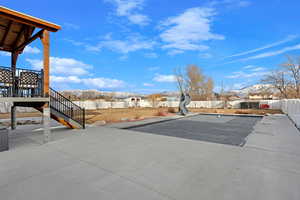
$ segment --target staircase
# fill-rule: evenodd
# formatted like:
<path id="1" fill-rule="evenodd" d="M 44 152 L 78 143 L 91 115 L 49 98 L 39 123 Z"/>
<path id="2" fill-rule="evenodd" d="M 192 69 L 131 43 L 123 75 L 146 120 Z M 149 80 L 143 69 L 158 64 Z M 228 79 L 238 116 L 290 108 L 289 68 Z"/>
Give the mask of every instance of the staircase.
<path id="1" fill-rule="evenodd" d="M 63 95 L 51 88 L 50 89 L 50 112 L 51 118 L 68 127 L 74 129 L 84 129 L 85 127 L 85 109 L 79 106 L 74 103 L 69 99 L 63 96 Z M 35 106 L 35 109 L 40 110 L 38 111 L 42 112 L 42 107 L 38 106 Z"/>
<path id="2" fill-rule="evenodd" d="M 51 118 L 66 126 L 70 128 L 85 128 L 85 109 L 77 105 L 67 98 L 63 96 L 63 95 L 51 88 L 50 89 L 50 110 Z"/>

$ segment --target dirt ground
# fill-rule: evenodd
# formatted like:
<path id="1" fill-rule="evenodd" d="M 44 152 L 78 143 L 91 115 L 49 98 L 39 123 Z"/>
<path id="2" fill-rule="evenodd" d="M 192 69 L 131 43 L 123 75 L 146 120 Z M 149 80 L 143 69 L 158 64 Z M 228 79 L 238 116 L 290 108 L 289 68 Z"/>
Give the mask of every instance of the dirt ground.
<path id="1" fill-rule="evenodd" d="M 124 121 L 130 121 L 141 120 L 147 118 L 175 115 L 178 110 L 177 108 L 127 108 L 125 109 L 110 109 L 88 110 L 86 112 L 86 122 L 89 124 L 99 121 L 105 121 L 106 123 L 110 123 Z M 261 109 L 257 110 L 253 109 L 214 109 L 190 108 L 191 112 L 211 113 L 230 114 L 257 114 L 261 115 L 270 114 L 276 114 L 283 113 L 279 110 L 265 110 Z M 17 117 L 40 117 L 42 113 L 36 112 L 30 113 L 17 113 Z M 0 114 L 0 119 L 10 118 L 10 113 Z"/>

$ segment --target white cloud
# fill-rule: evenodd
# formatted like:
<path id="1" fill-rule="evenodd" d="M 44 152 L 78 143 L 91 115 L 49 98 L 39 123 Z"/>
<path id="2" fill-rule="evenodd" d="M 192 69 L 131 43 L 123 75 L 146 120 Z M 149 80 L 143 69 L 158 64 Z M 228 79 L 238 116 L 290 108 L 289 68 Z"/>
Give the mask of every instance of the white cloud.
<path id="1" fill-rule="evenodd" d="M 257 67 L 253 65 L 249 65 L 242 67 L 245 69 L 249 69 Z"/>
<path id="2" fill-rule="evenodd" d="M 3 56 L 11 56 L 11 53 L 3 51 L 0 51 L 0 55 Z"/>
<path id="3" fill-rule="evenodd" d="M 153 87 L 154 85 L 155 84 L 147 83 L 143 83 L 143 86 L 148 87 Z"/>
<path id="4" fill-rule="evenodd" d="M 80 83 L 81 81 L 81 79 L 79 77 L 75 76 L 68 76 L 64 77 L 60 76 L 50 76 L 50 81 L 54 83 Z"/>
<path id="5" fill-rule="evenodd" d="M 222 6 L 222 8 L 234 8 L 247 7 L 251 5 L 251 2 L 246 0 L 212 0 L 214 1 L 210 1 L 208 5 L 214 7 L 218 6 Z"/>
<path id="6" fill-rule="evenodd" d="M 121 88 L 125 86 L 126 85 L 124 81 L 115 79 L 105 78 L 101 77 L 93 78 L 82 78 L 75 76 L 50 76 L 50 79 L 52 83 L 66 84 L 67 83 L 79 84 L 83 84 L 89 88 L 106 89 Z"/>
<path id="7" fill-rule="evenodd" d="M 51 74 L 57 74 L 76 75 L 84 75 L 89 74 L 88 69 L 92 69 L 93 67 L 92 65 L 86 64 L 81 61 L 70 58 L 50 57 L 50 70 Z M 30 63 L 33 69 L 37 69 L 37 70 L 41 69 L 43 65 L 43 61 L 38 59 L 26 59 L 26 61 Z"/>
<path id="8" fill-rule="evenodd" d="M 126 39 L 121 40 L 113 39 L 110 37 L 98 43 L 97 45 L 93 46 L 88 46 L 87 49 L 91 51 L 99 51 L 103 48 L 106 48 L 119 53 L 125 54 L 136 51 L 141 50 L 148 49 L 152 49 L 155 44 L 155 42 L 154 41 L 144 40 L 142 37 L 138 36 L 131 36 Z"/>
<path id="9" fill-rule="evenodd" d="M 147 16 L 139 14 L 135 14 L 128 16 L 128 18 L 132 23 L 142 25 L 147 25 L 149 22 L 149 20 Z"/>
<path id="10" fill-rule="evenodd" d="M 263 53 L 253 56 L 252 56 L 242 59 L 239 60 L 244 61 L 250 60 L 263 58 L 268 57 L 279 55 L 289 51 L 298 50 L 300 49 L 300 44 L 297 44 L 297 45 L 286 47 L 282 49 L 276 51 L 272 51 Z"/>
<path id="11" fill-rule="evenodd" d="M 149 24 L 150 20 L 147 16 L 139 13 L 138 11 L 142 10 L 144 4 L 144 0 L 104 0 L 107 2 L 114 4 L 116 7 L 116 14 L 117 16 L 126 17 L 131 23 L 143 26 Z"/>
<path id="12" fill-rule="evenodd" d="M 161 23 L 161 27 L 164 31 L 160 35 L 161 40 L 165 43 L 162 47 L 164 49 L 171 49 L 171 54 L 176 54 L 181 53 L 187 50 L 205 50 L 209 48 L 209 47 L 201 43 L 205 41 L 212 40 L 223 40 L 224 36 L 217 34 L 212 33 L 211 29 L 212 17 L 217 14 L 213 8 L 199 7 L 198 7 L 188 9 L 181 14 L 175 17 L 171 17 Z"/>
<path id="13" fill-rule="evenodd" d="M 262 67 L 257 67 L 252 69 L 250 70 L 254 72 L 264 71 L 266 69 Z"/>
<path id="14" fill-rule="evenodd" d="M 40 49 L 36 47 L 26 46 L 24 49 L 23 53 L 30 54 L 37 54 L 41 53 L 41 50 Z M 12 53 L 1 51 L 0 50 L 0 55 L 5 56 L 10 56 L 11 54 Z"/>
<path id="15" fill-rule="evenodd" d="M 264 67 L 260 67 L 253 65 L 246 65 L 248 66 L 245 66 L 242 68 L 253 72 L 261 71 L 264 71 L 266 69 Z"/>
<path id="16" fill-rule="evenodd" d="M 160 82 L 170 82 L 168 83 L 172 82 L 176 82 L 176 78 L 175 75 L 166 75 L 156 74 L 154 78 L 153 77 L 153 81 Z"/>
<path id="17" fill-rule="evenodd" d="M 228 62 L 222 64 L 229 64 L 238 62 L 251 60 L 264 58 L 269 57 L 270 57 L 282 54 L 287 52 L 296 50 L 300 50 L 300 44 L 296 44 L 298 45 L 290 46 L 286 47 L 279 50 L 273 51 L 271 51 L 263 53 L 257 55 L 244 58 L 235 60 Z"/>
<path id="18" fill-rule="evenodd" d="M 82 79 L 82 82 L 86 85 L 90 87 L 103 88 L 120 88 L 125 86 L 125 82 L 121 80 L 115 79 L 106 78 L 98 77 L 99 78 L 94 78 Z"/>
<path id="19" fill-rule="evenodd" d="M 125 82 L 121 80 L 101 77 L 86 78 L 86 75 L 90 75 L 88 70 L 93 69 L 93 66 L 72 58 L 68 58 L 50 57 L 50 70 L 51 74 L 50 78 L 51 82 L 57 84 L 61 85 L 68 84 L 82 84 L 89 88 L 108 89 L 117 88 L 121 88 L 126 86 Z M 36 59 L 26 59 L 31 65 L 33 69 L 41 69 L 43 64 L 42 60 Z"/>
<path id="20" fill-rule="evenodd" d="M 295 35 L 290 35 L 288 36 L 282 40 L 269 44 L 265 45 L 261 47 L 250 50 L 243 52 L 235 54 L 225 57 L 226 58 L 236 57 L 245 55 L 257 52 L 258 51 L 259 51 L 270 48 L 281 45 L 282 44 L 289 42 L 296 39 L 297 38 L 299 37 Z"/>
<path id="21" fill-rule="evenodd" d="M 23 52 L 25 53 L 32 54 L 38 54 L 42 51 L 36 47 L 26 46 Z"/>

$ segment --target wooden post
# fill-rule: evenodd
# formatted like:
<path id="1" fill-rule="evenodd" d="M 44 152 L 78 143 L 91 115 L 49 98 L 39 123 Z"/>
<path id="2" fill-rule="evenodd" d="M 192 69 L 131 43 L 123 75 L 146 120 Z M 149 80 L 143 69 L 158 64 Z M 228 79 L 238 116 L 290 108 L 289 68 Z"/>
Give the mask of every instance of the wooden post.
<path id="1" fill-rule="evenodd" d="M 50 60 L 49 55 L 50 57 L 50 52 L 49 45 L 50 47 L 49 36 L 49 31 L 47 30 L 43 30 L 41 37 L 40 36 L 43 46 L 43 91 L 42 89 L 44 97 L 49 97 L 49 70 Z M 43 107 L 43 118 L 44 138 L 44 143 L 51 141 L 50 121 L 50 110 L 49 103 L 51 102 L 47 102 Z"/>
<path id="2" fill-rule="evenodd" d="M 43 46 L 43 87 L 44 97 L 49 97 L 49 63 L 50 65 L 49 60 L 50 53 L 49 46 L 50 46 L 49 41 L 49 31 L 45 30 L 44 29 L 42 36 L 41 35 L 41 39 Z"/>
<path id="3" fill-rule="evenodd" d="M 50 112 L 49 103 L 46 103 L 43 108 L 43 120 L 42 118 L 43 123 L 43 127 L 44 131 L 43 130 L 44 134 L 43 132 L 44 135 L 44 139 L 43 142 L 46 143 L 50 141 L 51 141 L 51 137 L 50 122 Z"/>
<path id="4" fill-rule="evenodd" d="M 15 97 L 17 96 L 16 79 L 16 66 L 18 55 L 18 53 L 16 52 L 12 52 L 11 55 L 11 69 L 13 78 L 12 83 L 12 96 Z"/>
<path id="5" fill-rule="evenodd" d="M 11 108 L 11 128 L 12 130 L 16 129 L 16 123 L 17 125 L 16 120 L 16 107 L 14 104 Z"/>

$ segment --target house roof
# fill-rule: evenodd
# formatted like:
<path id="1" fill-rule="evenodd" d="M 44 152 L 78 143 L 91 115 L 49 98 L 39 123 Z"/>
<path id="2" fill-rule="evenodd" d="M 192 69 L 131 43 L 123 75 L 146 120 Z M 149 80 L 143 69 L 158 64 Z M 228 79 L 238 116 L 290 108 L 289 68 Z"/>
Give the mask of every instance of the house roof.
<path id="1" fill-rule="evenodd" d="M 42 30 L 47 30 L 53 32 L 58 31 L 61 27 L 58 25 L 38 18 L 19 12 L 13 10 L 2 6 L 0 6 L 0 50 L 5 51 L 12 52 L 16 50 L 22 51 L 26 45 L 21 45 L 23 44 L 30 39 L 35 29 L 38 28 Z M 19 49 L 17 48 L 21 46 L 22 48 Z"/>

